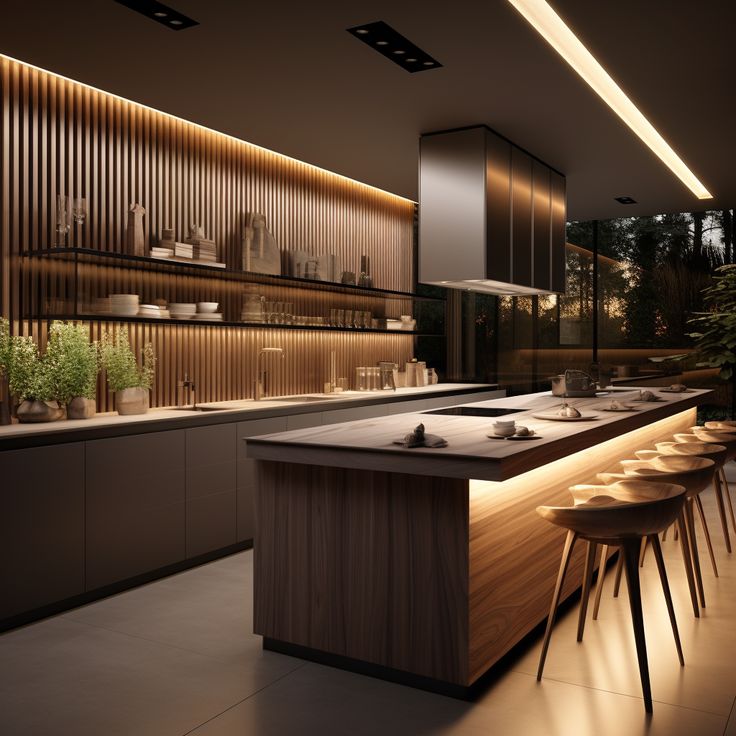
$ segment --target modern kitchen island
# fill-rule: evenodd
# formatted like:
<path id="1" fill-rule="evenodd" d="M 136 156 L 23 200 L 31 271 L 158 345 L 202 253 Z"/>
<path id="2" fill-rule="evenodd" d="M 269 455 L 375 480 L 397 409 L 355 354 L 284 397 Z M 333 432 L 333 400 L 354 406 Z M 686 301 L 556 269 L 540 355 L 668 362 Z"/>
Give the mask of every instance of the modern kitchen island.
<path id="1" fill-rule="evenodd" d="M 539 439 L 518 441 L 488 439 L 494 418 L 430 413 L 410 413 L 247 439 L 248 456 L 258 461 L 254 555 L 254 630 L 264 637 L 264 647 L 461 697 L 471 694 L 473 684 L 547 616 L 565 531 L 544 522 L 534 511 L 538 505 L 570 505 L 569 485 L 595 481 L 596 473 L 612 469 L 622 460 L 696 424 L 696 407 L 712 392 L 660 393 L 662 402 L 633 404 L 637 410 L 619 413 L 603 411 L 613 396 L 620 400 L 638 394 L 631 391 L 570 401 L 586 415 L 597 415 L 589 421 L 563 422 L 535 419 L 533 414 L 552 412 L 561 401 L 547 393 L 504 398 L 471 404 L 474 409 L 517 410 L 506 417 L 535 430 Z M 420 423 L 449 442 L 447 448 L 407 448 L 393 443 Z M 573 558 L 562 596 L 569 597 L 580 585 L 583 564 L 582 547 Z"/>

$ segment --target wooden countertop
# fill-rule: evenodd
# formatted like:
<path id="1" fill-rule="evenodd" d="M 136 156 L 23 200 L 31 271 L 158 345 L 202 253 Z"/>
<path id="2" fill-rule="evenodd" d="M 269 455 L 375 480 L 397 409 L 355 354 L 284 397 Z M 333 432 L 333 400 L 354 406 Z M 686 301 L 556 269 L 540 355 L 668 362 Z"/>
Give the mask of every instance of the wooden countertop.
<path id="1" fill-rule="evenodd" d="M 561 422 L 536 419 L 532 414 L 552 412 L 562 401 L 548 392 L 476 402 L 472 406 L 523 409 L 506 417 L 535 430 L 541 439 L 522 441 L 494 440 L 487 437 L 495 418 L 410 413 L 266 435 L 246 440 L 248 457 L 257 459 L 434 476 L 502 481 L 703 403 L 712 390 L 690 390 L 683 394 L 665 393 L 648 388 L 666 400 L 655 403 L 634 403 L 638 410 L 631 412 L 607 412 L 602 410 L 614 398 L 620 401 L 638 396 L 638 389 L 633 388 L 594 398 L 568 400 L 584 414 L 597 414 L 596 420 L 578 422 Z M 446 448 L 406 448 L 392 442 L 408 434 L 419 422 L 424 423 L 426 432 L 444 437 L 449 443 Z"/>
<path id="2" fill-rule="evenodd" d="M 88 420 L 62 420 L 54 422 L 33 424 L 14 424 L 0 427 L 0 450 L 11 449 L 128 435 L 212 425 L 357 407 L 386 403 L 397 403 L 434 396 L 467 394 L 496 390 L 498 385 L 459 383 L 442 383 L 429 386 L 402 388 L 392 391 L 361 392 L 353 391 L 332 395 L 308 394 L 319 399 L 305 401 L 303 396 L 284 397 L 280 400 L 238 400 L 200 404 L 216 411 L 196 411 L 171 408 L 152 409 L 144 415 L 121 416 L 114 412 L 99 414 Z"/>

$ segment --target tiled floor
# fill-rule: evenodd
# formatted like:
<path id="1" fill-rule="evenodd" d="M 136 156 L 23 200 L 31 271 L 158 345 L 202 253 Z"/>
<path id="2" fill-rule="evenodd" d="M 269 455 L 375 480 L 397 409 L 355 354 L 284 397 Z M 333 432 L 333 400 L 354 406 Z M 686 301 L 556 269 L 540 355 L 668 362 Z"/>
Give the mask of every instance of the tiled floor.
<path id="1" fill-rule="evenodd" d="M 726 555 L 710 494 L 706 498 L 721 576 L 714 579 L 706 556 L 703 560 L 708 607 L 699 621 L 692 617 L 678 549 L 671 540 L 664 543 L 687 666 L 679 668 L 652 556 L 643 569 L 645 615 L 654 698 L 654 716 L 647 718 L 643 710 L 626 597 L 611 598 L 609 578 L 599 621 L 588 622 L 584 644 L 575 643 L 576 609 L 562 618 L 555 631 L 542 683 L 534 679 L 540 642 L 533 643 L 475 703 L 467 703 L 261 650 L 260 638 L 252 635 L 252 552 L 242 553 L 0 636 L 0 735 L 5 736 L 127 736 L 374 735 L 451 734 L 461 736 L 612 735 L 663 734 L 670 736 L 736 736 L 736 554 Z"/>

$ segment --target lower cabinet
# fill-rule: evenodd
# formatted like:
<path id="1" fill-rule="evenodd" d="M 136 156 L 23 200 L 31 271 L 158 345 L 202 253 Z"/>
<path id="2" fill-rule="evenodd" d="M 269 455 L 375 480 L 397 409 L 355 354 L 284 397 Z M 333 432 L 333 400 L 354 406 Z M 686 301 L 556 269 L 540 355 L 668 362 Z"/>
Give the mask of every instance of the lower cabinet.
<path id="1" fill-rule="evenodd" d="M 236 423 L 190 429 L 186 430 L 186 558 L 190 558 L 235 544 L 236 538 Z"/>
<path id="2" fill-rule="evenodd" d="M 85 510 L 84 443 L 71 443 L 44 447 L 0 452 L 0 620 L 82 593 L 85 587 Z"/>
<path id="3" fill-rule="evenodd" d="M 186 505 L 185 482 L 185 430 L 169 431 L 90 441 L 86 442 L 86 562 L 87 590 L 93 590 L 185 559 L 185 521 Z"/>

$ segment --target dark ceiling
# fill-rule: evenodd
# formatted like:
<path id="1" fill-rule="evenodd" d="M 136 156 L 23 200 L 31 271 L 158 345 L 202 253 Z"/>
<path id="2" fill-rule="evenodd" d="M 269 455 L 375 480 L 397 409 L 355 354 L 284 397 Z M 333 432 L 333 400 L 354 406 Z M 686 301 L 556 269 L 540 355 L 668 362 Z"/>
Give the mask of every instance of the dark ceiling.
<path id="1" fill-rule="evenodd" d="M 714 200 L 699 202 L 618 119 L 505 0 L 438 2 L 433 0 L 248 3 L 234 0 L 166 0 L 201 25 L 176 33 L 110 0 L 79 0 L 72 2 L 3 2 L 0 52 L 416 200 L 418 135 L 425 132 L 483 122 L 567 175 L 570 220 L 736 206 L 733 31 L 736 26 L 736 4 L 730 0 L 552 0 L 556 9 L 712 193 Z M 443 64 L 441 69 L 411 75 L 344 31 L 351 26 L 382 19 Z M 622 195 L 632 196 L 639 204 L 622 206 L 612 198 Z"/>

